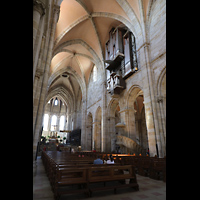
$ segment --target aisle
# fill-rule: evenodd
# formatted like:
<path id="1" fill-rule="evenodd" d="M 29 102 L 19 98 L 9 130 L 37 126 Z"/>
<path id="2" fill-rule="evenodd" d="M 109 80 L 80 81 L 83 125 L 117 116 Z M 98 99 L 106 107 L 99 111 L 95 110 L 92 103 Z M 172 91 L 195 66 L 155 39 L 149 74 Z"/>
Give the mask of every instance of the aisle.
<path id="1" fill-rule="evenodd" d="M 87 198 L 83 195 L 79 194 L 80 195 L 70 195 L 70 200 L 82 199 L 89 200 L 139 200 L 143 199 L 148 200 L 165 200 L 166 198 L 166 183 L 162 181 L 153 180 L 148 177 L 144 177 L 137 174 L 137 179 L 139 186 L 139 191 L 134 191 L 130 188 L 124 189 L 117 191 L 117 195 L 113 194 L 113 191 L 100 192 L 96 192 L 94 193 L 92 198 Z M 37 162 L 37 168 L 36 175 L 33 179 L 33 200 L 54 200 L 53 192 L 51 191 L 51 187 L 47 176 L 46 175 L 42 162 L 41 157 L 38 157 Z M 65 200 L 67 199 L 65 195 L 61 196 L 60 200 Z"/>
<path id="2" fill-rule="evenodd" d="M 33 200 L 54 200 L 54 196 L 52 191 L 51 188 L 50 183 L 46 174 L 45 171 L 41 158 L 41 156 L 40 155 L 37 159 L 37 166 L 36 175 L 37 176 L 33 177 Z"/>

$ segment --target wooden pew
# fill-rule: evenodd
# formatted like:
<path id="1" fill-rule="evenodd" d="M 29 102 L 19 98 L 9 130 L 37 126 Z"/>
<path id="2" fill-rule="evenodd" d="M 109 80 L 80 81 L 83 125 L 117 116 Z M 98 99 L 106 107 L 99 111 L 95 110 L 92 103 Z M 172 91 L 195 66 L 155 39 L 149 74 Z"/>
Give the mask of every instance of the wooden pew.
<path id="1" fill-rule="evenodd" d="M 84 158 L 77 157 L 75 154 L 71 155 L 65 152 L 42 152 L 42 158 L 52 189 L 54 193 L 55 199 L 59 199 L 61 195 L 65 194 L 80 193 L 84 193 L 88 196 L 91 196 L 93 191 L 100 190 L 108 190 L 113 189 L 115 193 L 117 189 L 125 187 L 132 187 L 139 191 L 139 185 L 138 185 L 133 165 L 127 165 L 121 166 L 120 162 L 111 165 L 107 164 L 98 165 L 90 164 L 91 160 L 93 164 L 94 159 L 86 155 Z M 104 184 L 100 187 L 93 187 L 97 183 L 101 183 Z M 128 184 L 124 184 L 126 179 L 130 179 L 130 182 Z M 128 174 L 123 173 L 127 170 Z M 71 188 L 73 185 L 73 189 Z"/>
<path id="2" fill-rule="evenodd" d="M 151 163 L 152 162 L 150 158 L 148 157 L 142 157 L 144 158 L 140 158 L 138 162 L 138 174 L 144 176 L 149 176 L 149 174 Z"/>
<path id="3" fill-rule="evenodd" d="M 96 168 L 92 167 L 88 168 L 88 185 L 90 193 L 90 197 L 94 191 L 106 190 L 110 190 L 112 189 L 116 194 L 116 190 L 120 188 L 129 187 L 136 188 L 134 189 L 139 190 L 139 186 L 137 183 L 136 175 L 135 174 L 134 169 L 131 165 L 117 166 L 113 166 L 107 167 L 103 165 L 104 166 L 94 167 Z M 126 184 L 125 181 L 126 179 L 130 179 L 130 180 L 129 184 Z M 126 174 L 122 173 L 126 170 L 130 173 Z M 94 183 L 101 183 L 104 185 L 100 185 L 100 186 Z M 107 184 L 109 182 L 112 184 Z"/>
<path id="4" fill-rule="evenodd" d="M 89 195 L 89 190 L 87 186 L 88 181 L 87 178 L 87 168 L 62 168 L 64 169 L 57 168 L 57 170 L 54 188 L 54 196 L 56 200 L 60 198 L 60 196 L 64 194 L 83 193 L 87 194 L 88 197 Z M 70 187 L 67 188 L 66 186 L 73 186 L 71 185 L 75 185 L 75 187 L 73 187 L 73 189 Z"/>
<path id="5" fill-rule="evenodd" d="M 150 168 L 149 177 L 153 179 L 159 180 L 164 179 L 162 180 L 166 181 L 166 159 L 164 158 L 157 158 L 152 159 L 152 160 Z"/>
<path id="6" fill-rule="evenodd" d="M 88 196 L 91 196 L 93 191 L 102 190 L 108 190 L 113 189 L 116 194 L 116 189 L 120 188 L 129 187 L 136 188 L 134 189 L 139 190 L 139 186 L 137 183 L 136 174 L 135 176 L 134 170 L 131 165 L 123 166 L 117 165 L 109 165 L 104 164 L 100 165 L 86 166 L 88 167 L 82 166 L 75 168 L 57 168 L 56 175 L 55 183 L 53 185 L 53 190 L 55 195 L 55 199 L 59 199 L 61 195 L 66 194 L 80 193 L 84 193 Z M 93 184 L 98 182 L 98 183 L 102 182 L 104 186 L 100 187 L 97 187 Z M 76 185 L 75 189 L 67 188 L 66 190 L 66 185 L 67 186 L 71 186 L 72 185 Z M 125 184 L 125 179 L 130 179 L 130 183 L 129 184 Z M 124 175 L 123 171 L 126 170 L 130 173 Z M 108 182 L 112 182 L 112 185 L 107 185 L 106 183 Z M 61 187 L 65 187 L 63 190 Z"/>

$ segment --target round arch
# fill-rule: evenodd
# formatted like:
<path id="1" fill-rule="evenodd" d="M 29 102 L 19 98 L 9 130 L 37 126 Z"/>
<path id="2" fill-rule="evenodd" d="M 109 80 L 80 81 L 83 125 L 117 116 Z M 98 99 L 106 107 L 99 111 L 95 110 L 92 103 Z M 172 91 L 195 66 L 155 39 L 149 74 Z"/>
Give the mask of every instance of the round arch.
<path id="1" fill-rule="evenodd" d="M 141 86 L 137 85 L 134 85 L 129 89 L 127 97 L 128 118 L 128 127 L 129 137 L 135 141 L 135 142 L 141 146 L 144 151 L 147 151 L 148 147 L 148 138 L 146 122 L 145 111 L 144 96 L 143 91 Z"/>
<path id="2" fill-rule="evenodd" d="M 108 107 L 108 116 L 110 117 L 114 117 L 115 116 L 115 112 L 118 105 L 119 105 L 119 101 L 117 99 L 113 99 L 109 102 Z"/>
<path id="3" fill-rule="evenodd" d="M 137 96 L 141 94 L 142 92 L 143 94 L 142 87 L 138 85 L 133 85 L 128 91 L 127 99 L 126 101 L 128 110 L 129 109 L 133 108 L 134 104 L 133 106 L 135 99 L 136 101 Z"/>
<path id="4" fill-rule="evenodd" d="M 121 135 L 121 133 L 122 129 L 117 127 L 116 126 L 117 123 L 121 122 L 120 113 L 119 114 L 120 108 L 118 99 L 113 98 L 109 103 L 108 106 L 108 128 L 107 143 L 108 149 L 112 152 L 114 152 L 116 149 L 116 145 L 117 135 Z"/>

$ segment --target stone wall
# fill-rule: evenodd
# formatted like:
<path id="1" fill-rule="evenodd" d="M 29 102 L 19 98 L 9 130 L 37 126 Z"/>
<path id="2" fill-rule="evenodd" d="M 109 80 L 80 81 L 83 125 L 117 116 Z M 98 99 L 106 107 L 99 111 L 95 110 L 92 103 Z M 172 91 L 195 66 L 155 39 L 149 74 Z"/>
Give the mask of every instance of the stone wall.
<path id="1" fill-rule="evenodd" d="M 158 155 L 163 158 L 166 154 L 166 93 L 165 89 L 166 85 L 166 0 L 152 1 L 148 1 L 152 3 L 145 19 L 141 16 L 140 22 L 133 16 L 127 1 L 120 0 L 116 0 L 121 7 L 125 10 L 131 21 L 121 20 L 134 33 L 136 40 L 136 44 L 138 65 L 139 70 L 131 76 L 125 80 L 126 84 L 126 89 L 124 89 L 120 95 L 112 96 L 107 92 L 106 78 L 107 74 L 105 68 L 99 61 L 98 65 L 97 80 L 93 81 L 93 73 L 91 73 L 88 85 L 84 85 L 75 72 L 69 67 L 64 68 L 63 72 L 67 70 L 76 78 L 80 86 L 81 90 L 74 103 L 72 98 L 67 98 L 68 94 L 64 88 L 59 90 L 48 91 L 49 84 L 58 74 L 54 74 L 49 78 L 49 68 L 52 57 L 52 53 L 56 22 L 58 21 L 59 6 L 50 4 L 46 5 L 42 4 L 39 0 L 34 0 L 38 5 L 34 7 L 33 24 L 33 39 L 34 47 L 33 80 L 34 84 L 33 91 L 33 156 L 35 154 L 43 117 L 44 109 L 47 99 L 58 93 L 68 106 L 66 116 L 68 120 L 68 129 L 72 128 L 71 120 L 74 119 L 74 128 L 81 127 L 81 146 L 83 150 L 97 149 L 97 150 L 110 152 L 115 150 L 116 133 L 129 138 L 138 143 L 137 139 L 140 137 L 136 122 L 136 112 L 134 104 L 138 96 L 142 95 L 144 99 L 143 103 L 147 135 L 144 140 L 148 141 L 148 147 L 150 151 L 150 156 Z M 119 122 L 125 126 L 120 127 L 114 127 Z"/>
<path id="2" fill-rule="evenodd" d="M 105 130 L 102 134 L 105 141 L 106 140 L 104 147 L 101 151 L 109 151 L 114 150 L 112 145 L 116 138 L 116 130 L 121 134 L 134 140 L 135 141 L 139 134 L 136 129 L 134 103 L 139 94 L 144 96 L 144 103 L 147 132 L 147 138 L 143 139 L 148 141 L 148 146 L 150 150 L 150 156 L 158 155 L 162 158 L 165 154 L 165 141 L 166 133 L 164 132 L 165 120 L 165 105 L 159 105 L 165 103 L 165 100 L 160 99 L 166 97 L 165 86 L 166 84 L 165 79 L 166 57 L 166 33 L 165 26 L 166 28 L 165 1 L 156 1 L 152 6 L 146 29 L 149 39 L 142 44 L 137 42 L 137 51 L 139 67 L 138 71 L 127 79 L 126 80 L 126 88 L 120 95 L 113 97 L 105 91 L 103 94 L 103 86 L 104 77 L 98 75 L 98 82 L 92 82 L 90 78 L 87 95 L 87 114 L 91 114 L 93 122 L 93 130 L 92 128 L 93 135 L 95 135 L 97 119 L 95 117 L 98 108 L 103 109 L 103 101 L 106 102 L 104 114 L 102 117 L 104 121 Z M 114 114 L 118 104 L 120 108 L 120 121 L 126 125 L 122 128 L 116 129 L 115 124 L 115 118 Z M 158 153 L 156 149 L 156 144 L 158 148 Z M 136 35 L 136 38 L 141 37 Z"/>

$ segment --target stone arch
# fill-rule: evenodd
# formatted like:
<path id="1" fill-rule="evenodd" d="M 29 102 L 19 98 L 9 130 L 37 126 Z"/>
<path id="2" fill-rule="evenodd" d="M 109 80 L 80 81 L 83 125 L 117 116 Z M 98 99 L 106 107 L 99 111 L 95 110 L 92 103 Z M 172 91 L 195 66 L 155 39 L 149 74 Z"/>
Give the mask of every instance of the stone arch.
<path id="1" fill-rule="evenodd" d="M 140 25 L 139 22 L 136 22 L 138 26 L 136 26 L 141 28 L 137 29 L 136 29 L 134 25 L 129 21 L 123 17 L 119 15 L 113 13 L 101 12 L 94 12 L 93 14 L 92 12 L 92 17 L 105 17 L 115 19 L 121 22 L 127 27 L 129 28 L 132 33 L 133 33 L 136 38 L 136 42 L 139 41 L 140 41 L 138 37 L 140 37 L 142 34 L 142 30 Z M 134 15 L 132 12 L 132 16 Z M 137 18 L 136 16 L 135 18 Z"/>
<path id="2" fill-rule="evenodd" d="M 119 101 L 117 99 L 113 98 L 110 102 L 108 106 L 108 119 L 107 117 L 108 123 L 108 128 L 107 139 L 106 144 L 107 142 L 107 148 L 112 152 L 116 150 L 116 145 L 117 135 L 120 135 L 121 133 L 121 129 L 114 126 L 118 123 L 121 122 L 120 115 L 119 111 L 120 111 Z"/>
<path id="3" fill-rule="evenodd" d="M 82 22 L 88 19 L 90 17 L 87 15 L 84 16 L 78 19 L 63 31 L 57 38 L 54 43 L 54 47 L 58 44 L 67 33 L 77 25 Z"/>
<path id="4" fill-rule="evenodd" d="M 117 99 L 113 99 L 109 102 L 108 109 L 108 116 L 110 117 L 114 117 L 115 113 L 115 111 L 118 105 L 119 105 L 119 101 Z"/>
<path id="5" fill-rule="evenodd" d="M 67 108 L 67 113 L 71 113 L 74 109 L 74 102 L 71 95 L 68 90 L 67 90 L 63 87 L 58 87 L 60 88 L 56 88 L 49 91 L 47 96 L 46 98 L 46 102 L 45 104 L 52 98 L 56 96 L 57 96 L 67 105 L 68 109 Z"/>
<path id="6" fill-rule="evenodd" d="M 97 54 L 94 50 L 94 49 L 90 47 L 91 46 L 86 43 L 86 42 L 81 39 L 74 39 L 72 40 L 71 40 L 64 42 L 57 47 L 56 48 L 53 53 L 52 59 L 56 54 L 57 54 L 63 51 L 64 47 L 65 47 L 75 44 L 79 44 L 83 46 L 85 48 L 93 55 L 94 59 L 94 64 L 102 70 L 103 68 L 103 66 L 98 64 L 102 62 L 101 60 Z"/>
<path id="7" fill-rule="evenodd" d="M 133 105 L 135 100 L 140 93 L 143 93 L 142 88 L 141 86 L 137 85 L 133 85 L 128 91 L 126 102 L 127 108 L 130 109 L 130 108 L 132 109 L 134 105 Z"/>
<path id="8" fill-rule="evenodd" d="M 133 19 L 134 23 L 129 22 L 128 20 L 121 16 L 113 13 L 101 12 L 93 12 L 90 17 L 90 15 L 86 15 L 76 21 L 69 27 L 68 27 L 59 35 L 54 43 L 54 47 L 57 45 L 68 32 L 80 23 L 86 20 L 88 20 L 88 18 L 93 17 L 91 18 L 98 17 L 105 17 L 115 19 L 121 22 L 131 30 L 136 38 L 136 41 L 140 41 L 138 38 L 139 36 L 143 34 L 141 26 L 137 18 L 137 17 L 134 12 L 130 11 L 129 14 Z M 59 47 L 62 46 L 63 43 L 57 47 L 54 50 L 53 55 L 56 55 L 56 52 Z M 136 30 L 135 25 L 132 24 L 137 24 L 137 27 L 139 27 L 139 29 L 137 28 Z M 125 9 L 123 5 L 122 4 L 123 9 Z M 142 36 L 141 39 L 142 40 Z M 141 42 L 142 45 L 142 41 Z"/>
<path id="9" fill-rule="evenodd" d="M 127 97 L 128 118 L 128 127 L 129 137 L 142 147 L 146 149 L 148 145 L 148 143 L 146 146 L 146 141 L 148 141 L 147 135 L 147 131 L 145 131 L 146 127 L 145 107 L 144 102 L 144 96 L 142 88 L 138 85 L 134 85 L 129 89 Z M 144 137 L 145 135 L 145 139 Z"/>
<path id="10" fill-rule="evenodd" d="M 66 129 L 71 129 L 70 127 L 72 126 L 71 121 L 71 115 L 73 112 L 75 108 L 74 100 L 71 93 L 66 88 L 62 87 L 57 87 L 59 88 L 51 88 L 48 92 L 48 94 L 46 98 L 46 103 L 52 98 L 57 96 L 58 97 L 66 104 L 67 108 L 66 118 L 67 122 Z"/>
<path id="11" fill-rule="evenodd" d="M 76 72 L 72 67 L 67 66 L 59 70 L 54 73 L 49 77 L 48 84 L 47 88 L 49 88 L 52 82 L 59 76 L 65 72 L 66 72 L 74 76 L 76 79 L 80 86 L 83 97 L 84 97 L 84 94 L 86 94 L 86 84 Z"/>

